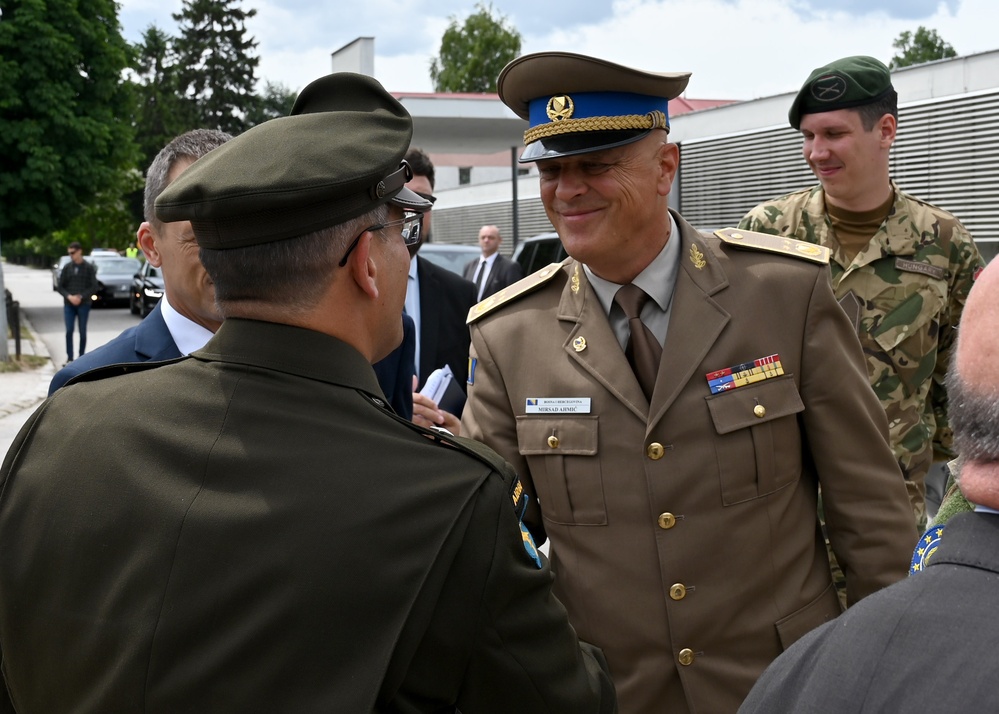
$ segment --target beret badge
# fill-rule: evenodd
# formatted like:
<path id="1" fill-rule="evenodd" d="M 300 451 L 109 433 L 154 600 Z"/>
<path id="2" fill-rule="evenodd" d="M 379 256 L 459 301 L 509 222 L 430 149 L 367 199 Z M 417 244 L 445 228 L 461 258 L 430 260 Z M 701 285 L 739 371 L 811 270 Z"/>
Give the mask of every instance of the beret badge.
<path id="1" fill-rule="evenodd" d="M 817 101 L 824 102 L 831 102 L 836 101 L 843 97 L 847 90 L 847 83 L 845 79 L 838 74 L 828 74 L 818 78 L 811 84 L 811 94 Z"/>

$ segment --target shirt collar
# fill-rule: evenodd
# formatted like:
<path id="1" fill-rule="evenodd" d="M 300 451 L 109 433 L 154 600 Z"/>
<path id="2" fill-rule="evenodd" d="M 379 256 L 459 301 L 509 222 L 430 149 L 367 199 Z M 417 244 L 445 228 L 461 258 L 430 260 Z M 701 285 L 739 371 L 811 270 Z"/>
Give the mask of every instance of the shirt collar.
<path id="1" fill-rule="evenodd" d="M 168 330 L 178 349 L 183 355 L 187 355 L 203 347 L 213 335 L 211 331 L 180 314 L 169 302 L 165 293 L 161 300 L 161 313 Z"/>
<path id="2" fill-rule="evenodd" d="M 670 236 L 662 250 L 653 260 L 632 282 L 646 292 L 657 304 L 664 313 L 670 304 L 676 280 L 679 263 L 680 237 L 678 227 L 670 214 Z M 621 285 L 596 276 L 584 263 L 583 267 L 590 284 L 597 295 L 606 314 L 610 314 L 614 298 Z"/>

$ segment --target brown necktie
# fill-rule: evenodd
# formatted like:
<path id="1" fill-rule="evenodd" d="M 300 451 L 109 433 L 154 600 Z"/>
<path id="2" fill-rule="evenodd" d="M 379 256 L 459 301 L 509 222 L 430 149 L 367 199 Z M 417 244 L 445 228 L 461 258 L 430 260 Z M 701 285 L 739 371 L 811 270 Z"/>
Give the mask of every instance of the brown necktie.
<path id="1" fill-rule="evenodd" d="M 625 351 L 627 358 L 647 398 L 651 401 L 662 352 L 662 347 L 652 332 L 639 318 L 643 306 L 650 299 L 649 295 L 636 285 L 628 284 L 619 289 L 614 299 L 623 310 L 629 321 L 630 334 Z"/>

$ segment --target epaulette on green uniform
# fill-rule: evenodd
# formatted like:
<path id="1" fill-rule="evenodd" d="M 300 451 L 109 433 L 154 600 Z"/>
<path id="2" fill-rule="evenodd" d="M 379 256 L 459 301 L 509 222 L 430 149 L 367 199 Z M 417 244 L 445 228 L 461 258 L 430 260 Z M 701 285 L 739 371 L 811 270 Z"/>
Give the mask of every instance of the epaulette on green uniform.
<path id="1" fill-rule="evenodd" d="M 740 249 L 767 251 L 799 258 L 822 264 L 829 264 L 831 253 L 830 248 L 783 236 L 774 235 L 731 228 L 715 230 L 714 234 L 727 245 Z"/>
<path id="2" fill-rule="evenodd" d="M 562 267 L 562 263 L 553 263 L 541 269 L 506 287 L 471 307 L 465 323 L 470 324 L 494 310 L 512 300 L 535 290 L 546 283 L 557 275 Z"/>

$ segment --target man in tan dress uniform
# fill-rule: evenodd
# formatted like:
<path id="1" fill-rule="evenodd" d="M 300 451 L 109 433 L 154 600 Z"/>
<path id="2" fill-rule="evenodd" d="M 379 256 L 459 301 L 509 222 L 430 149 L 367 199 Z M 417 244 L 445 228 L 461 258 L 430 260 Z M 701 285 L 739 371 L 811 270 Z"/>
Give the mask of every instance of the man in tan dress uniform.
<path id="1" fill-rule="evenodd" d="M 729 230 L 719 236 L 700 234 L 666 206 L 679 163 L 677 146 L 667 143 L 667 100 L 683 92 L 689 74 L 649 74 L 575 54 L 544 53 L 517 58 L 502 71 L 498 84 L 502 100 L 531 124 L 522 161 L 538 161 L 543 203 L 571 258 L 541 270 L 477 305 L 470 314 L 472 340 L 468 398 L 462 433 L 483 440 L 516 466 L 532 500 L 525 520 L 539 541 L 549 538 L 557 592 L 581 638 L 603 647 L 624 713 L 734 712 L 766 665 L 803 634 L 840 613 L 816 516 L 817 487 L 822 486 L 831 544 L 844 565 L 851 603 L 905 576 L 916 534 L 897 464 L 888 445 L 886 417 L 868 383 L 859 342 L 831 292 L 825 250 L 802 242 Z M 651 296 L 632 321 L 621 305 L 631 284 Z"/>

